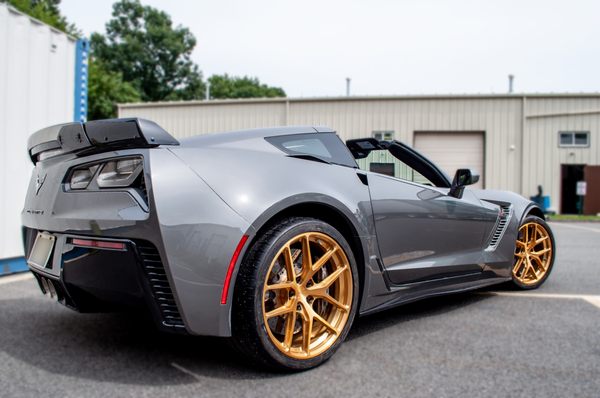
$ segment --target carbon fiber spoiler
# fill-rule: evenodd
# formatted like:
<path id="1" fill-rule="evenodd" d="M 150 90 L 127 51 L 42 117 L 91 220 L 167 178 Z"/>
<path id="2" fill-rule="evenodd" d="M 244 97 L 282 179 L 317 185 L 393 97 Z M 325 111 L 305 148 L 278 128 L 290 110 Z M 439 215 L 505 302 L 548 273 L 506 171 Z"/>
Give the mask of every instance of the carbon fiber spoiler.
<path id="1" fill-rule="evenodd" d="M 28 140 L 28 153 L 34 165 L 39 160 L 72 152 L 80 155 L 117 149 L 138 148 L 148 148 L 160 145 L 179 145 L 178 141 L 157 124 L 149 120 L 138 118 L 126 118 L 122 119 L 111 119 L 92 121 L 84 123 L 76 122 L 51 126 L 38 131 L 30 136 Z"/>

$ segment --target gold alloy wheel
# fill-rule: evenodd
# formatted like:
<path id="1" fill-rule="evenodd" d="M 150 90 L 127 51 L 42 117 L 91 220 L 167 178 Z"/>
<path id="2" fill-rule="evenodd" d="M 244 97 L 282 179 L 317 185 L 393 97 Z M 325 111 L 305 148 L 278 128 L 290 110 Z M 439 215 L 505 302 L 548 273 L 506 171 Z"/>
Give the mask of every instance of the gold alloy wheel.
<path id="1" fill-rule="evenodd" d="M 553 252 L 552 241 L 548 232 L 544 226 L 535 222 L 530 222 L 521 226 L 519 230 L 515 255 L 515 263 L 512 271 L 513 275 L 518 281 L 524 285 L 533 285 L 539 282 L 547 273 L 552 260 Z"/>
<path id="2" fill-rule="evenodd" d="M 295 359 L 308 359 L 318 356 L 333 346 L 343 331 L 349 317 L 353 296 L 353 283 L 351 267 L 342 247 L 330 236 L 317 232 L 309 232 L 300 234 L 289 240 L 278 252 L 271 263 L 264 283 L 262 306 L 264 323 L 271 342 L 284 354 Z"/>

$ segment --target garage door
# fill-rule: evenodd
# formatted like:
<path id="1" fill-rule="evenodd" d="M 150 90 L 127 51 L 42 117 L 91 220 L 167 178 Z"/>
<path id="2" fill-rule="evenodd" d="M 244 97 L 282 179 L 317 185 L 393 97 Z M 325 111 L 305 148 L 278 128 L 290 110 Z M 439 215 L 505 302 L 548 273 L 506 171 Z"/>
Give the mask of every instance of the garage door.
<path id="1" fill-rule="evenodd" d="M 432 161 L 452 178 L 458 168 L 472 168 L 479 172 L 481 176 L 479 182 L 472 187 L 483 188 L 484 184 L 483 178 L 484 176 L 484 136 L 482 132 L 415 132 L 414 141 L 414 145 L 415 149 L 423 154 Z"/>

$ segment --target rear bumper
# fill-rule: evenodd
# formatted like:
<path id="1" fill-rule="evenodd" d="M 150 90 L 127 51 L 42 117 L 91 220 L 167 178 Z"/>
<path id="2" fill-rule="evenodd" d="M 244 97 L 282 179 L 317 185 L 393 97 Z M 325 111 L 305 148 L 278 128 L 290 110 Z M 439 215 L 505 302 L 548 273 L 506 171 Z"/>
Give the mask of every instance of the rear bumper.
<path id="1" fill-rule="evenodd" d="M 74 245 L 74 239 L 91 239 L 87 236 L 59 233 L 54 233 L 56 244 L 46 268 L 29 265 L 30 269 L 35 276 L 43 293 L 55 299 L 66 306 L 80 312 L 103 312 L 128 310 L 135 311 L 146 311 L 151 315 L 159 329 L 172 332 L 185 332 L 185 326 L 168 279 L 161 257 L 157 249 L 152 243 L 143 240 L 95 238 L 103 241 L 118 242 L 123 244 L 124 249 L 104 249 Z M 29 255 L 38 230 L 24 228 L 26 252 Z"/>
<path id="2" fill-rule="evenodd" d="M 22 222 L 26 231 L 25 241 L 28 255 L 33 244 L 30 240 L 40 231 L 52 233 L 57 237 L 52 269 L 31 269 L 36 275 L 58 284 L 64 291 L 64 303 L 80 311 L 121 309 L 129 307 L 140 308 L 144 306 L 158 312 L 157 323 L 164 329 L 166 316 L 160 309 L 161 288 L 168 286 L 170 293 L 165 298 L 172 299 L 187 333 L 198 335 L 229 336 L 231 332 L 230 314 L 233 288 L 229 289 L 227 304 L 221 304 L 223 285 L 232 255 L 242 236 L 250 233 L 251 225 L 232 209 L 200 178 L 188 166 L 165 148 L 123 150 L 77 158 L 73 154 L 37 162 L 30 184 L 22 216 Z M 138 195 L 129 189 L 111 189 L 91 191 L 70 192 L 64 188 L 65 177 L 72 167 L 85 163 L 134 155 L 144 158 L 145 195 Z M 97 249 L 78 257 L 69 242 L 74 237 L 102 240 L 126 242 L 127 250 L 123 253 Z M 162 279 L 149 278 L 147 265 L 149 256 L 158 258 L 165 275 Z M 43 185 L 36 187 L 36 181 L 44 180 Z"/>

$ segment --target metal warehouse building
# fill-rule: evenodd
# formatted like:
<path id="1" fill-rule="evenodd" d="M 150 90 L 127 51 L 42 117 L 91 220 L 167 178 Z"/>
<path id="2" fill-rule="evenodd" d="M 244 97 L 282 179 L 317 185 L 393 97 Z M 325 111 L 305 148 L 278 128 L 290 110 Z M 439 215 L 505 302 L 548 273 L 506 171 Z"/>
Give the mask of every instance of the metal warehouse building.
<path id="1" fill-rule="evenodd" d="M 458 167 L 473 167 L 482 173 L 481 187 L 510 190 L 529 196 L 536 195 L 539 184 L 551 199 L 550 209 L 563 213 L 576 213 L 578 199 L 576 187 L 578 181 L 587 181 L 587 194 L 584 201 L 585 213 L 600 213 L 600 94 L 507 94 L 503 95 L 457 95 L 323 98 L 227 100 L 125 104 L 119 106 L 119 117 L 141 117 L 154 120 L 178 138 L 221 131 L 280 125 L 326 125 L 336 130 L 343 140 L 371 136 L 381 139 L 395 139 L 413 146 L 439 165 L 451 176 Z"/>

